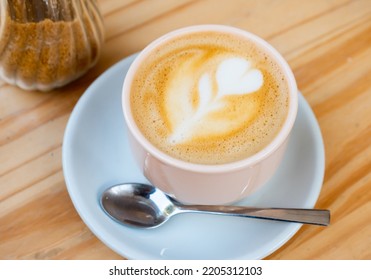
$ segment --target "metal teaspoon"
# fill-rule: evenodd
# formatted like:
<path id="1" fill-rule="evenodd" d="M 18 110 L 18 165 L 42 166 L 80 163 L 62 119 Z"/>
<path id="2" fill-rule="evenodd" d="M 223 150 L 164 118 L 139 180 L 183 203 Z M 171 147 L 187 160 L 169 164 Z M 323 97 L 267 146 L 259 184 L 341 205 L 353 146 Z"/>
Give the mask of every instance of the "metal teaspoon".
<path id="1" fill-rule="evenodd" d="M 330 210 L 310 209 L 280 208 L 262 208 L 220 205 L 184 205 L 167 196 L 166 194 L 152 186 L 138 183 L 127 183 L 113 186 L 104 191 L 101 196 L 101 206 L 108 215 L 115 220 L 121 223 L 143 228 L 153 228 L 161 225 L 174 215 L 182 213 L 204 213 L 252 218 L 309 224 L 327 226 L 330 221 Z"/>

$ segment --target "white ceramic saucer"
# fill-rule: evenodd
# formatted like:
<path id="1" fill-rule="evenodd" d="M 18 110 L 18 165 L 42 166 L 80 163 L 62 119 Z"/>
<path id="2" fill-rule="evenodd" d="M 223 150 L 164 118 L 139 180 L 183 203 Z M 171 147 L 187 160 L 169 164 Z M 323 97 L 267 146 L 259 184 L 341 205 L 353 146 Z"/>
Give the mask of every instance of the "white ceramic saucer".
<path id="1" fill-rule="evenodd" d="M 135 55 L 121 61 L 102 74 L 87 90 L 73 110 L 66 129 L 63 146 L 63 168 L 68 191 L 76 209 L 85 223 L 100 240 L 119 254 L 130 259 L 261 259 L 278 249 L 298 231 L 301 224 L 197 214 L 178 215 L 162 226 L 154 229 L 137 229 L 120 225 L 108 217 L 100 208 L 99 197 L 105 188 L 123 182 L 147 182 L 133 161 L 128 145 L 121 104 L 121 88 L 124 77 Z M 322 186 L 324 171 L 324 149 L 319 126 L 309 106 L 300 94 L 298 116 L 290 140 L 283 164 L 274 176 L 258 193 L 238 203 L 240 205 L 275 207 L 297 207 L 310 208 L 314 207 Z"/>

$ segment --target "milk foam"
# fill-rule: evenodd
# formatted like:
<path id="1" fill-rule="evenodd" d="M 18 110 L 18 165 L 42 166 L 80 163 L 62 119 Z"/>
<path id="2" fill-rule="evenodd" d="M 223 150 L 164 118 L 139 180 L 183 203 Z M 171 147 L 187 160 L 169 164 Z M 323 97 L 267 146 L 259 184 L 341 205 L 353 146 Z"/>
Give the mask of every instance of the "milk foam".
<path id="1" fill-rule="evenodd" d="M 246 59 L 239 57 L 225 58 L 215 69 L 207 69 L 209 72 L 203 73 L 198 82 L 198 89 L 197 93 L 199 98 L 198 106 L 192 113 L 190 109 L 187 112 L 191 112 L 179 117 L 183 121 L 176 123 L 172 133 L 168 139 L 171 144 L 178 144 L 182 142 L 191 140 L 193 137 L 219 134 L 220 135 L 228 133 L 236 124 L 236 120 L 227 117 L 223 120 L 219 120 L 220 124 L 217 131 L 213 131 L 212 126 L 206 126 L 207 116 L 210 112 L 222 111 L 230 104 L 221 101 L 222 99 L 230 95 L 239 95 L 250 94 L 260 89 L 263 84 L 263 76 L 260 70 L 255 69 L 251 66 L 251 62 Z M 177 87 L 184 88 L 181 84 L 187 72 L 183 68 L 180 72 L 184 76 L 176 79 L 179 83 Z M 217 86 L 216 95 L 213 91 L 211 73 L 214 73 Z M 175 89 L 168 93 L 179 98 L 179 92 Z M 191 102 L 182 102 L 183 106 L 192 106 Z M 168 103 L 167 106 L 176 107 L 175 104 Z M 199 126 L 203 127 L 202 131 L 196 131 Z M 192 92 L 185 92 L 189 96 Z M 175 111 L 176 114 L 184 111 Z M 170 112 L 170 118 L 173 118 Z M 174 112 L 171 108 L 169 111 Z"/>
<path id="2" fill-rule="evenodd" d="M 287 116 L 289 99 L 287 81 L 278 63 L 265 52 L 247 39 L 220 32 L 200 32 L 176 38 L 162 44 L 152 51 L 138 70 L 132 84 L 130 101 L 133 116 L 141 132 L 154 146 L 173 157 L 194 163 L 217 164 L 239 160 L 247 157 L 261 150 L 276 136 Z"/>

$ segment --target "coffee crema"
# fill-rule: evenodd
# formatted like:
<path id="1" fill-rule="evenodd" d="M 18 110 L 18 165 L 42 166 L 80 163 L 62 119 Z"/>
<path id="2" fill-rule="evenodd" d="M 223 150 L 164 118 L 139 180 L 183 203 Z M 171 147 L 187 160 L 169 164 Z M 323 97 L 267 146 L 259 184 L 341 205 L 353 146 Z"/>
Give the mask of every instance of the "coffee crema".
<path id="1" fill-rule="evenodd" d="M 281 128 L 287 116 L 289 104 L 288 84 L 279 64 L 266 52 L 255 43 L 245 37 L 217 31 L 200 31 L 175 37 L 160 44 L 142 62 L 135 74 L 130 91 L 130 105 L 135 122 L 144 136 L 156 147 L 172 157 L 193 163 L 204 164 L 222 164 L 244 159 L 260 151 L 273 140 Z"/>

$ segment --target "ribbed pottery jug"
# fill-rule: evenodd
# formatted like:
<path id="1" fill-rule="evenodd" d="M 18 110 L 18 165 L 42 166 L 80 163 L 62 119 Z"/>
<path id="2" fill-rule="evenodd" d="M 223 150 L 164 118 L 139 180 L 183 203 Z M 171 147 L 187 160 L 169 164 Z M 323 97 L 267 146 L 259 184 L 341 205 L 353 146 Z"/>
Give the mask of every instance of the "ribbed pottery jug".
<path id="1" fill-rule="evenodd" d="M 78 78 L 95 64 L 100 54 L 104 38 L 104 31 L 102 18 L 95 0 L 0 0 L 0 78 L 6 82 L 28 90 L 40 90 L 45 91 L 62 86 Z"/>

